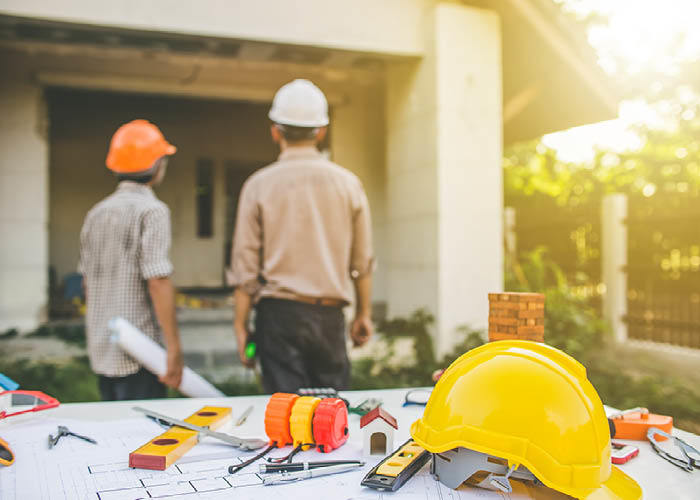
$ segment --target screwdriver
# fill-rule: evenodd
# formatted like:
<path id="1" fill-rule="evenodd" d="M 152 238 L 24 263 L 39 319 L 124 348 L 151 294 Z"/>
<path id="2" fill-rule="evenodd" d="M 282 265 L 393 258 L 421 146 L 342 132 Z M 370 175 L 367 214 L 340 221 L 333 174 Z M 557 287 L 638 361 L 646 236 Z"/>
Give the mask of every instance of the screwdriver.
<path id="1" fill-rule="evenodd" d="M 309 470 L 326 467 L 340 465 L 352 465 L 361 466 L 365 463 L 361 461 L 348 461 L 338 460 L 336 461 L 325 461 L 305 462 L 274 464 L 259 464 L 259 473 L 287 472 Z"/>
<path id="2" fill-rule="evenodd" d="M 287 483 L 308 479 L 315 477 L 339 473 L 346 472 L 358 469 L 365 464 L 362 462 L 353 464 L 335 465 L 309 470 L 305 470 L 294 472 L 284 472 L 270 476 L 264 477 L 263 482 L 264 485 L 271 485 Z"/>

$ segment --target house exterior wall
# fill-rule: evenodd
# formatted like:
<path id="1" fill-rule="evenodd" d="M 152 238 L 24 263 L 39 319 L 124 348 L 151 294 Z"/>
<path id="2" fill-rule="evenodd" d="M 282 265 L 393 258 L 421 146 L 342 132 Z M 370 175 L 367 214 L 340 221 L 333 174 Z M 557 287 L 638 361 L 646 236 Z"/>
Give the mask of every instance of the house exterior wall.
<path id="1" fill-rule="evenodd" d="M 0 121 L 0 311 L 0 331 L 9 328 L 30 328 L 45 317 L 47 297 L 48 271 L 46 266 L 48 249 L 47 227 L 48 203 L 48 145 L 46 135 L 46 116 L 42 88 L 25 80 L 12 80 L 10 71 L 3 71 L 4 76 L 0 81 L 0 107 L 3 117 Z"/>
<path id="2" fill-rule="evenodd" d="M 125 28 L 236 38 L 240 39 L 399 55 L 421 55 L 424 36 L 416 27 L 422 26 L 421 21 L 426 5 L 432 4 L 433 0 L 355 0 L 350 7 L 345 0 L 304 0 L 303 4 L 281 0 L 254 0 L 211 1 L 204 3 L 178 2 L 174 5 L 171 0 L 153 0 L 136 4 L 131 0 L 113 0 L 108 3 L 85 0 L 66 0 L 59 2 L 48 0 L 3 0 L 0 11 L 13 15 Z"/>
<path id="3" fill-rule="evenodd" d="M 492 12 L 449 3 L 438 3 L 426 18 L 425 57 L 418 62 L 392 65 L 387 74 L 387 215 L 390 250 L 388 285 L 390 315 L 405 315 L 423 306 L 436 317 L 435 338 L 438 355 L 446 353 L 460 340 L 454 333 L 458 326 L 485 327 L 487 320 L 487 292 L 501 290 L 503 285 L 502 246 L 502 179 L 501 164 L 502 144 L 500 30 L 497 16 Z"/>

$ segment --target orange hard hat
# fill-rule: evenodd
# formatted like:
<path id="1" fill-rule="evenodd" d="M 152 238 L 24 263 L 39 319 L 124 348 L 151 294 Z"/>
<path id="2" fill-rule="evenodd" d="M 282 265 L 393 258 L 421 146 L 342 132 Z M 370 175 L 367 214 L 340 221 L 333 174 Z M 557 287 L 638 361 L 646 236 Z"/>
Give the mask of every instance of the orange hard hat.
<path id="1" fill-rule="evenodd" d="M 111 170 L 117 173 L 127 174 L 148 171 L 158 159 L 166 155 L 173 155 L 176 151 L 176 147 L 167 142 L 158 127 L 143 119 L 137 119 L 123 125 L 113 135 L 106 161 L 106 166 Z"/>

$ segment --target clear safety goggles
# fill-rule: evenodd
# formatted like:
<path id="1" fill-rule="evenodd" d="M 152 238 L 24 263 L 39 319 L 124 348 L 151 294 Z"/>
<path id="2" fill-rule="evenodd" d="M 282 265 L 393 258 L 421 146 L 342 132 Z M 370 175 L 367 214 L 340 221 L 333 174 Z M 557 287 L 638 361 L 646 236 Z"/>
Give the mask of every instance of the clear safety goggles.
<path id="1" fill-rule="evenodd" d="M 403 407 L 414 405 L 419 406 L 425 406 L 429 399 L 433 389 L 413 389 L 408 391 L 405 395 Z"/>

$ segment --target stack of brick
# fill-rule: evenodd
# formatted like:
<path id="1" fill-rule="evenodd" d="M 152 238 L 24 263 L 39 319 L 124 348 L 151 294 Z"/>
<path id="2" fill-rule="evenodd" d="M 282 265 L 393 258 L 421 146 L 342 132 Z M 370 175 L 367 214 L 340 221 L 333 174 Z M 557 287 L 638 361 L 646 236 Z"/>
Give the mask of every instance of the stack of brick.
<path id="1" fill-rule="evenodd" d="M 544 342 L 544 311 L 545 295 L 536 293 L 488 293 L 489 303 L 489 341 L 504 340 L 528 340 L 540 342 Z"/>

